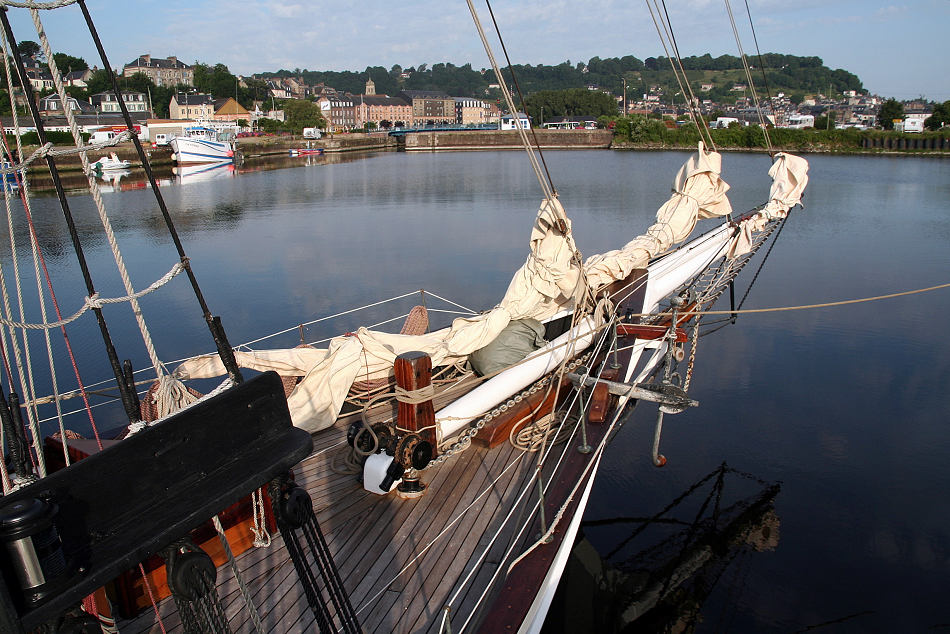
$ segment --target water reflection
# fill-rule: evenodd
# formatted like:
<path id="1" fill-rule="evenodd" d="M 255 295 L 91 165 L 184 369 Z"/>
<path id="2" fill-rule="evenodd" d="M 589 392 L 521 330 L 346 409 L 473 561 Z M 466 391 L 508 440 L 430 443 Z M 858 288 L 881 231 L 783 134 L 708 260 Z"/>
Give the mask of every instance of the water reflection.
<path id="1" fill-rule="evenodd" d="M 176 166 L 171 169 L 180 184 L 199 182 L 219 178 L 233 177 L 235 173 L 235 167 L 234 163 L 230 161 L 224 162 L 217 162 Z"/>
<path id="2" fill-rule="evenodd" d="M 656 632 L 691 632 L 703 618 L 703 606 L 730 567 L 738 567 L 742 557 L 776 549 L 779 541 L 779 520 L 773 505 L 781 487 L 729 468 L 726 463 L 690 486 L 656 514 L 648 517 L 585 519 L 543 630 L 548 634 L 582 631 L 615 632 L 643 631 Z M 596 550 L 587 535 L 602 542 L 605 531 L 617 540 L 605 555 Z M 735 601 L 737 587 L 725 589 Z"/>
<path id="3" fill-rule="evenodd" d="M 284 153 L 246 158 L 238 164 L 223 162 L 178 166 L 167 164 L 152 164 L 152 171 L 160 187 L 201 181 L 224 176 L 229 176 L 304 166 L 315 166 L 348 163 L 372 157 L 380 153 L 380 150 L 325 154 L 306 154 L 295 156 Z M 134 162 L 130 169 L 104 171 L 98 181 L 103 192 L 123 191 L 146 188 L 148 184 L 144 170 Z M 54 185 L 48 171 L 42 170 L 29 174 L 31 195 L 44 196 L 55 195 Z M 84 173 L 76 170 L 60 171 L 60 179 L 67 193 L 88 193 L 88 183 Z"/>

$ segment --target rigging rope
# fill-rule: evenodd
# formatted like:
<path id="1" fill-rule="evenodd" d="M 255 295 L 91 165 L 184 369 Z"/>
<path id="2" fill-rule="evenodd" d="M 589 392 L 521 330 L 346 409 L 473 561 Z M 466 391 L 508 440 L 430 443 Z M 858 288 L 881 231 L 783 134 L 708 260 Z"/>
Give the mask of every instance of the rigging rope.
<path id="1" fill-rule="evenodd" d="M 702 315 L 726 315 L 783 312 L 832 307 L 854 304 L 865 303 L 935 291 L 950 288 L 950 283 L 946 283 L 928 287 L 893 293 L 861 298 L 821 303 L 755 309 L 717 310 L 703 310 Z M 672 317 L 672 311 L 662 313 L 629 313 L 626 317 L 641 317 L 645 316 Z"/>
<path id="2" fill-rule="evenodd" d="M 112 228 L 96 179 L 90 168 L 89 159 L 84 151 L 79 154 L 92 196 L 127 295 L 134 296 L 135 292 Z M 48 61 L 48 65 L 54 84 L 56 92 L 64 105 L 69 103 L 59 70 L 57 66 L 37 9 L 30 10 L 41 47 Z M 138 301 L 133 297 L 130 301 L 143 341 L 157 377 L 163 376 L 164 372 L 153 343 Z M 74 114 L 70 108 L 65 108 L 64 112 L 77 148 L 82 144 L 81 136 Z"/>
<path id="3" fill-rule="evenodd" d="M 13 350 L 22 393 L 27 400 L 34 400 L 36 396 L 28 334 L 22 330 L 22 354 L 19 341 L 11 328 L 10 339 Z M 11 193 L 3 176 L 4 195 L 11 246 L 11 256 L 20 318 L 25 318 L 25 312 L 16 245 L 10 202 Z M 46 476 L 45 457 L 42 448 L 37 413 L 35 407 L 26 406 L 26 411 L 36 457 L 40 477 Z M 41 284 L 37 260 L 38 242 L 33 234 L 30 241 L 33 253 L 34 272 L 37 284 L 41 315 L 46 321 L 46 306 Z M 4 32 L 3 41 L 5 69 L 7 73 L 9 94 L 13 95 L 8 52 L 11 46 Z M 2 286 L 5 316 L 10 317 L 12 313 L 5 279 L 0 271 L 0 282 Z M 53 376 L 53 389 L 57 390 L 53 360 L 50 352 L 49 362 Z M 14 121 L 19 131 L 19 125 L 15 107 L 13 107 Z M 21 138 L 17 133 L 18 150 L 22 152 Z M 24 189 L 20 194 L 29 205 L 26 196 L 28 192 Z M 46 339 L 48 354 L 50 351 L 48 333 Z M 24 372 L 24 355 L 26 363 L 26 372 Z M 9 390 L 13 390 L 12 378 Z M 4 134 L 4 147 L 7 141 Z"/>
<path id="4" fill-rule="evenodd" d="M 650 4 L 651 0 L 645 0 L 661 42 L 681 91 L 702 139 L 713 152 L 717 150 L 707 123 L 698 108 L 696 98 L 691 88 L 679 54 L 664 0 L 662 13 L 656 0 L 652 0 L 653 5 Z M 669 53 L 671 47 L 674 54 Z M 669 48 L 666 42 L 669 41 Z"/>
<path id="5" fill-rule="evenodd" d="M 553 187 L 544 177 L 536 156 L 518 116 L 519 111 L 516 107 L 512 96 L 489 43 L 477 12 L 471 0 L 466 0 L 480 37 L 510 112 L 515 119 L 516 123 L 515 127 L 521 138 L 544 194 L 545 198 L 551 201 L 556 197 Z"/>
<path id="6" fill-rule="evenodd" d="M 744 52 L 739 34 L 729 0 L 724 0 L 740 56 L 751 92 L 756 105 L 756 110 L 766 141 L 766 145 L 770 155 L 774 157 L 774 151 L 768 131 L 751 72 L 746 55 Z"/>

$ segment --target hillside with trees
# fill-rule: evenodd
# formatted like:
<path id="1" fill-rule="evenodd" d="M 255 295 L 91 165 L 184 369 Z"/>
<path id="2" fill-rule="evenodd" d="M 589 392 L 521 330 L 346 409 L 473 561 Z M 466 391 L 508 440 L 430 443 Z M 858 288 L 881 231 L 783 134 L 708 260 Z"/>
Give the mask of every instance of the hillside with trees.
<path id="1" fill-rule="evenodd" d="M 618 96 L 622 94 L 624 79 L 631 99 L 650 92 L 666 95 L 666 102 L 683 100 L 674 98 L 680 91 L 672 71 L 669 58 L 663 57 L 639 59 L 631 55 L 618 58 L 595 58 L 574 64 L 569 60 L 556 65 L 514 65 L 514 72 L 523 93 L 596 87 Z M 258 75 L 263 79 L 300 77 L 309 85 L 324 84 L 352 94 L 362 93 L 367 79 L 372 78 L 378 94 L 394 94 L 407 89 L 441 90 L 453 96 L 482 98 L 496 95 L 488 86 L 497 82 L 491 72 L 473 69 L 471 64 L 456 66 L 450 63 L 437 63 L 430 67 L 426 64 L 405 68 L 395 65 L 388 70 L 382 67 L 368 67 L 363 71 L 311 71 L 306 69 L 282 70 Z M 833 70 L 825 66 L 821 58 L 769 53 L 751 60 L 756 83 L 763 92 L 766 85 L 772 93 L 781 92 L 795 96 L 818 93 L 834 96 L 849 90 L 863 91 L 862 81 L 855 75 L 842 69 Z M 722 103 L 731 103 L 745 94 L 732 88 L 747 83 L 740 57 L 724 55 L 715 58 L 707 54 L 682 58 L 692 90 L 698 95 Z M 510 71 L 504 69 L 503 74 L 510 81 Z M 711 85 L 711 89 L 702 92 L 703 85 Z"/>

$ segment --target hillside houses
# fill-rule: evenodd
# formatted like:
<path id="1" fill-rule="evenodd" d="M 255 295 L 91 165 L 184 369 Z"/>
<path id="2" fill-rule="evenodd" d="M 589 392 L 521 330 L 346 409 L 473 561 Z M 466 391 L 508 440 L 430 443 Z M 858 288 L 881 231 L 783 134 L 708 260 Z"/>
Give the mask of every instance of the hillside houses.
<path id="1" fill-rule="evenodd" d="M 122 76 L 129 77 L 137 73 L 144 73 L 157 86 L 174 86 L 181 85 L 194 86 L 194 68 L 182 62 L 174 55 L 167 58 L 153 58 L 148 54 L 144 54 L 131 61 L 123 67 Z"/>

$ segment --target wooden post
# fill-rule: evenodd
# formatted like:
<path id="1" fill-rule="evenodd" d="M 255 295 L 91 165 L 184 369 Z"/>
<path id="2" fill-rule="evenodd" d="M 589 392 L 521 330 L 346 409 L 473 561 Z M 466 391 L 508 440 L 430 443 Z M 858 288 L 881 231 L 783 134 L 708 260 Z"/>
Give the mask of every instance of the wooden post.
<path id="1" fill-rule="evenodd" d="M 394 362 L 394 373 L 397 386 L 407 391 L 416 391 L 430 386 L 432 365 L 430 357 L 425 353 L 417 351 L 400 354 Z M 397 429 L 417 433 L 425 440 L 435 443 L 435 431 L 433 427 L 435 420 L 433 401 L 429 400 L 421 403 L 398 402 Z"/>
<path id="2" fill-rule="evenodd" d="M 435 452 L 436 442 L 434 406 L 430 398 L 420 402 L 409 403 L 400 401 L 398 405 L 397 420 L 397 432 L 400 437 L 396 444 L 395 458 L 406 470 L 401 483 L 397 487 L 397 496 L 404 498 L 417 498 L 423 494 L 425 487 L 419 480 L 418 470 L 426 465 L 417 463 L 421 454 L 429 456 L 421 459 L 427 464 Z M 397 386 L 403 390 L 415 393 L 430 386 L 432 365 L 430 357 L 422 352 L 414 351 L 399 355 L 394 363 L 394 372 Z"/>

